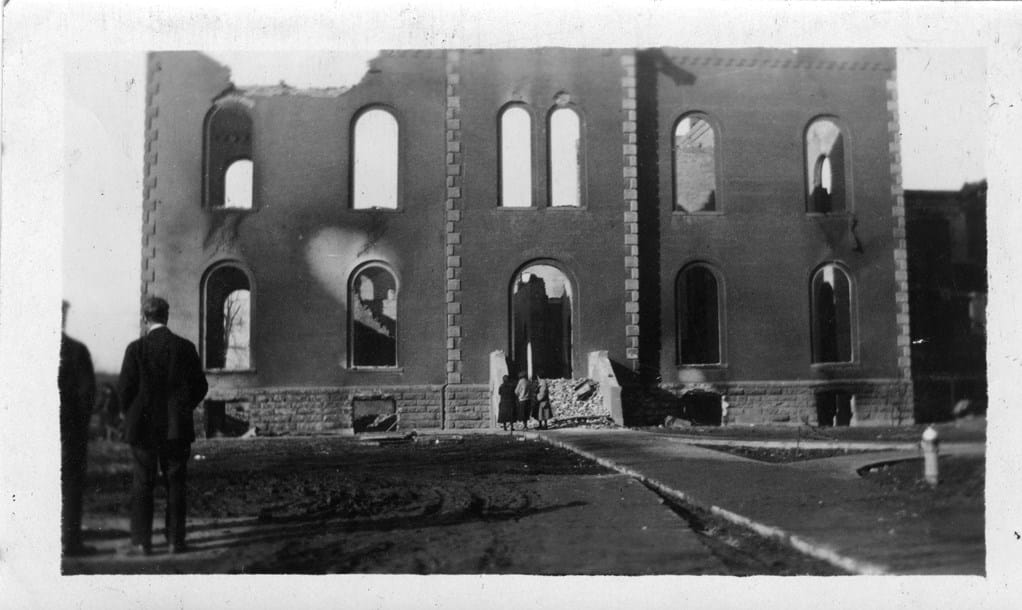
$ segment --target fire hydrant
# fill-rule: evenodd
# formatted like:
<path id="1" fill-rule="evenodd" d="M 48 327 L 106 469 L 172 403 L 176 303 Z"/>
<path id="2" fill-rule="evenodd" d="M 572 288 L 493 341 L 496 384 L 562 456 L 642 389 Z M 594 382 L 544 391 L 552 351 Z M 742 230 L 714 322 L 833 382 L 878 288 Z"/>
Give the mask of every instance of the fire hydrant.
<path id="1" fill-rule="evenodd" d="M 925 431 L 924 431 L 920 445 L 923 453 L 924 461 L 924 477 L 927 483 L 932 487 L 937 486 L 939 479 L 938 452 L 939 441 L 936 429 L 929 425 Z"/>

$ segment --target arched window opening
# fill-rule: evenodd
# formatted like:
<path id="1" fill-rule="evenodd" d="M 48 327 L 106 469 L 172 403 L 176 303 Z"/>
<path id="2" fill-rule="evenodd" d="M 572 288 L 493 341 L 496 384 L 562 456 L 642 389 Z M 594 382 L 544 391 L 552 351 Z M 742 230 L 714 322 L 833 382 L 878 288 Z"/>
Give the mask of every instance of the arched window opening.
<path id="1" fill-rule="evenodd" d="M 703 265 L 693 265 L 684 269 L 678 277 L 676 299 L 678 326 L 678 362 L 683 365 L 719 364 L 721 360 L 720 333 L 720 309 L 719 284 L 716 276 L 711 269 Z"/>
<path id="2" fill-rule="evenodd" d="M 677 124 L 674 135 L 675 187 L 675 209 L 687 212 L 711 212 L 717 209 L 716 135 L 713 126 L 704 115 L 695 114 L 684 117 Z"/>
<path id="3" fill-rule="evenodd" d="M 813 363 L 852 362 L 852 341 L 851 288 L 849 279 L 843 270 L 834 264 L 829 264 L 822 267 L 814 274 L 812 282 L 812 319 Z"/>
<path id="4" fill-rule="evenodd" d="M 356 119 L 353 131 L 353 165 L 352 178 L 353 208 L 358 209 L 369 209 L 373 208 L 396 209 L 398 200 L 399 132 L 397 120 L 390 112 L 376 107 L 364 112 Z"/>
<path id="5" fill-rule="evenodd" d="M 549 125 L 550 183 L 551 205 L 555 207 L 566 207 L 579 206 L 581 201 L 581 123 L 578 113 L 572 109 L 562 107 L 555 110 L 550 114 Z"/>
<path id="6" fill-rule="evenodd" d="M 532 207 L 532 135 L 531 116 L 523 106 L 513 105 L 506 108 L 500 115 L 500 167 L 501 197 L 500 202 L 503 207 Z"/>
<path id="7" fill-rule="evenodd" d="M 511 294 L 512 322 L 511 352 L 516 371 L 545 378 L 570 378 L 572 355 L 572 316 L 573 290 L 570 280 L 561 270 L 546 264 L 535 264 L 527 267 L 517 274 L 513 281 Z"/>
<path id="8" fill-rule="evenodd" d="M 214 108 L 208 117 L 206 125 L 206 165 L 205 169 L 207 206 L 213 208 L 252 209 L 253 199 L 252 124 L 247 108 L 238 103 L 229 103 Z"/>
<path id="9" fill-rule="evenodd" d="M 833 120 L 824 118 L 813 122 L 806 131 L 807 176 L 809 211 L 819 213 L 842 212 L 846 210 L 846 194 L 844 137 L 839 126 Z"/>
<path id="10" fill-rule="evenodd" d="M 370 265 L 360 270 L 353 276 L 350 286 L 350 313 L 351 365 L 355 367 L 397 367 L 396 339 L 397 321 L 397 284 L 394 275 L 387 269 L 379 265 Z"/>
<path id="11" fill-rule="evenodd" d="M 205 286 L 205 325 L 204 350 L 207 369 L 231 370 L 246 370 L 251 368 L 251 353 L 250 349 L 251 329 L 251 289 L 247 275 L 237 267 L 227 265 L 217 268 L 208 275 Z"/>
<path id="12" fill-rule="evenodd" d="M 247 159 L 240 159 L 231 163 L 226 172 L 225 187 L 225 200 L 224 207 L 228 208 L 251 209 L 252 205 L 252 195 L 253 163 Z"/>

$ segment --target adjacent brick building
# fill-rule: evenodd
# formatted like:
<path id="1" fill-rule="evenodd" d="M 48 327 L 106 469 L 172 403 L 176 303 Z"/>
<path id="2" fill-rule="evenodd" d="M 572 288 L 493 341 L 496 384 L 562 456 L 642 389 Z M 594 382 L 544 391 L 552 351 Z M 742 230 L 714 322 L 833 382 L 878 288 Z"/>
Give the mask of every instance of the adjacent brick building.
<path id="1" fill-rule="evenodd" d="M 392 405 L 404 429 L 492 426 L 492 359 L 502 351 L 510 371 L 531 367 L 584 378 L 592 352 L 605 351 L 623 387 L 625 423 L 653 422 L 684 407 L 679 398 L 696 391 L 723 399 L 729 420 L 860 424 L 910 421 L 912 412 L 905 213 L 900 181 L 894 52 L 886 49 L 545 49 L 384 51 L 375 58 L 360 83 L 349 88 L 298 90 L 285 85 L 237 89 L 227 68 L 198 52 L 152 52 L 148 69 L 142 295 L 159 294 L 171 302 L 172 327 L 200 345 L 212 389 L 209 397 L 269 433 L 348 431 Z"/>
<path id="2" fill-rule="evenodd" d="M 913 374 L 917 421 L 938 421 L 952 418 L 955 408 L 973 413 L 985 412 L 987 386 L 985 313 L 987 297 L 986 181 L 964 185 L 959 191 L 906 191 L 909 255 Z"/>

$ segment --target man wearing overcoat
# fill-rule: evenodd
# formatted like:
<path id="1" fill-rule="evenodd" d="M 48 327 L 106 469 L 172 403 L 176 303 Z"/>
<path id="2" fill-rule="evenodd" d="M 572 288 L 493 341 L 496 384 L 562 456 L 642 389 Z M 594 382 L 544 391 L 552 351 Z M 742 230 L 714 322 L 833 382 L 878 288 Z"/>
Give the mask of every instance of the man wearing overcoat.
<path id="1" fill-rule="evenodd" d="M 171 553 L 185 553 L 186 475 L 191 443 L 194 439 L 193 411 L 206 395 L 208 386 L 195 345 L 170 331 L 166 326 L 169 316 L 169 305 L 163 298 L 149 296 L 142 305 L 147 334 L 127 346 L 119 380 L 119 395 L 124 413 L 125 440 L 130 444 L 133 456 L 133 474 L 131 523 L 132 555 L 148 555 L 152 549 L 153 491 L 159 469 L 167 494 L 165 533 Z"/>
<path id="2" fill-rule="evenodd" d="M 62 302 L 62 329 L 58 378 L 60 405 L 60 424 L 62 467 L 61 473 L 62 489 L 62 545 L 65 556 L 91 554 L 95 549 L 82 543 L 82 510 L 85 482 L 88 436 L 96 385 L 94 371 L 89 351 L 84 344 L 71 338 L 64 333 L 69 305 L 67 301 Z"/>

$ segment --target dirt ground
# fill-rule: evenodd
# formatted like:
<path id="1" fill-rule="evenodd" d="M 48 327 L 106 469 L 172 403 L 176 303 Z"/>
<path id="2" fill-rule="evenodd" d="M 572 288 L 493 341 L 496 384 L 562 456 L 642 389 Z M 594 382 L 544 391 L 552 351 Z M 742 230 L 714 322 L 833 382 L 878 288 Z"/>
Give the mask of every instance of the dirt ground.
<path id="1" fill-rule="evenodd" d="M 630 477 L 617 474 L 567 451 L 516 435 L 420 436 L 415 442 L 378 446 L 354 439 L 334 437 L 197 441 L 189 474 L 189 540 L 194 552 L 169 556 L 161 532 L 162 497 L 157 496 L 154 556 L 127 558 L 130 473 L 129 452 L 124 444 L 92 442 L 85 510 L 85 540 L 101 552 L 88 558 L 64 558 L 64 573 L 222 573 L 607 574 L 836 574 L 835 568 L 690 508 L 669 502 Z"/>

